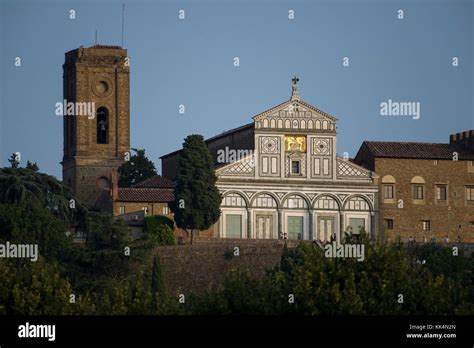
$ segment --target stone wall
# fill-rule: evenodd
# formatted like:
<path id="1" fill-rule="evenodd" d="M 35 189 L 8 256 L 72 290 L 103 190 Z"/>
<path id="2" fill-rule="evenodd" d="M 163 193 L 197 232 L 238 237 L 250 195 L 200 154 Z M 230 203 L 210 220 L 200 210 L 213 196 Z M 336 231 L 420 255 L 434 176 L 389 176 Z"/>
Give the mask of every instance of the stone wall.
<path id="1" fill-rule="evenodd" d="M 222 283 L 226 273 L 234 268 L 243 267 L 250 269 L 256 276 L 263 276 L 267 270 L 279 264 L 285 242 L 281 240 L 241 240 L 196 238 L 193 245 L 175 246 L 163 246 L 157 248 L 164 274 L 166 287 L 171 294 L 188 294 L 192 291 L 199 292 L 217 286 Z M 232 256 L 235 247 L 239 248 L 240 256 Z M 299 241 L 287 241 L 289 246 L 296 246 Z"/>

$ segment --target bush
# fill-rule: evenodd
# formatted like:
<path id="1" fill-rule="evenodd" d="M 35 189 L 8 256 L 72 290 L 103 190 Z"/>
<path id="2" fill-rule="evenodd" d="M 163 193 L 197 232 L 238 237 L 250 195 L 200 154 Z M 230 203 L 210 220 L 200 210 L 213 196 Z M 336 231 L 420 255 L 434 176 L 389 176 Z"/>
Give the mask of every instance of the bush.
<path id="1" fill-rule="evenodd" d="M 145 218 L 145 227 L 144 229 L 146 233 L 153 237 L 158 245 L 176 245 L 176 242 L 173 230 L 169 223 L 171 220 L 165 217 L 161 216 L 152 216 Z"/>

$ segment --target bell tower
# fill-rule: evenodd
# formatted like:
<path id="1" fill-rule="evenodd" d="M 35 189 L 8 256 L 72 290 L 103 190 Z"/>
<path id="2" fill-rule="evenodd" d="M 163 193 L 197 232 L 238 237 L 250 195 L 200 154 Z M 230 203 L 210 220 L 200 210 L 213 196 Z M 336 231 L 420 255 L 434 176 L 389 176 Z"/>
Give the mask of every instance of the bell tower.
<path id="1" fill-rule="evenodd" d="M 63 137 L 64 141 L 62 166 L 63 182 L 72 188 L 76 196 L 90 206 L 94 204 L 102 190 L 111 188 L 112 180 L 130 148 L 130 113 L 129 109 L 130 91 L 130 73 L 127 55 L 127 51 L 118 46 L 95 45 L 88 48 L 79 48 L 66 53 L 63 68 Z"/>

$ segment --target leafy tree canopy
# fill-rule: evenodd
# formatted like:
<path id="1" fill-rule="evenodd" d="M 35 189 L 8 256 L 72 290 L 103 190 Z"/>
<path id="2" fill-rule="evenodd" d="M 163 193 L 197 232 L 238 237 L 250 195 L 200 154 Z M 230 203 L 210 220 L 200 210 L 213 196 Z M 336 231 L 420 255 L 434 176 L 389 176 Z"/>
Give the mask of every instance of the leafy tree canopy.
<path id="1" fill-rule="evenodd" d="M 119 174 L 119 187 L 130 187 L 133 185 L 141 182 L 156 175 L 157 175 L 156 169 L 154 163 L 149 159 L 145 155 L 145 149 L 141 149 L 131 148 L 136 153 L 130 157 L 130 160 L 125 162 L 118 170 Z"/>

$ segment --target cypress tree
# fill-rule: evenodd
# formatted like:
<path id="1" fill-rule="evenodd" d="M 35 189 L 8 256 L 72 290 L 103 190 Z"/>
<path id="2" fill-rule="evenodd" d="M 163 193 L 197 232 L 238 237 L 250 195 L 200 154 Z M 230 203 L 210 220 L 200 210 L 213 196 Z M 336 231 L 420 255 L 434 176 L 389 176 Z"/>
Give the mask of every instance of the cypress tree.
<path id="1" fill-rule="evenodd" d="M 174 193 L 175 199 L 171 206 L 177 226 L 188 231 L 192 244 L 195 231 L 208 229 L 219 219 L 220 213 L 221 194 L 216 186 L 217 178 L 215 174 L 213 159 L 201 135 L 190 135 L 185 140 L 180 158 L 178 162 L 176 185 Z"/>

